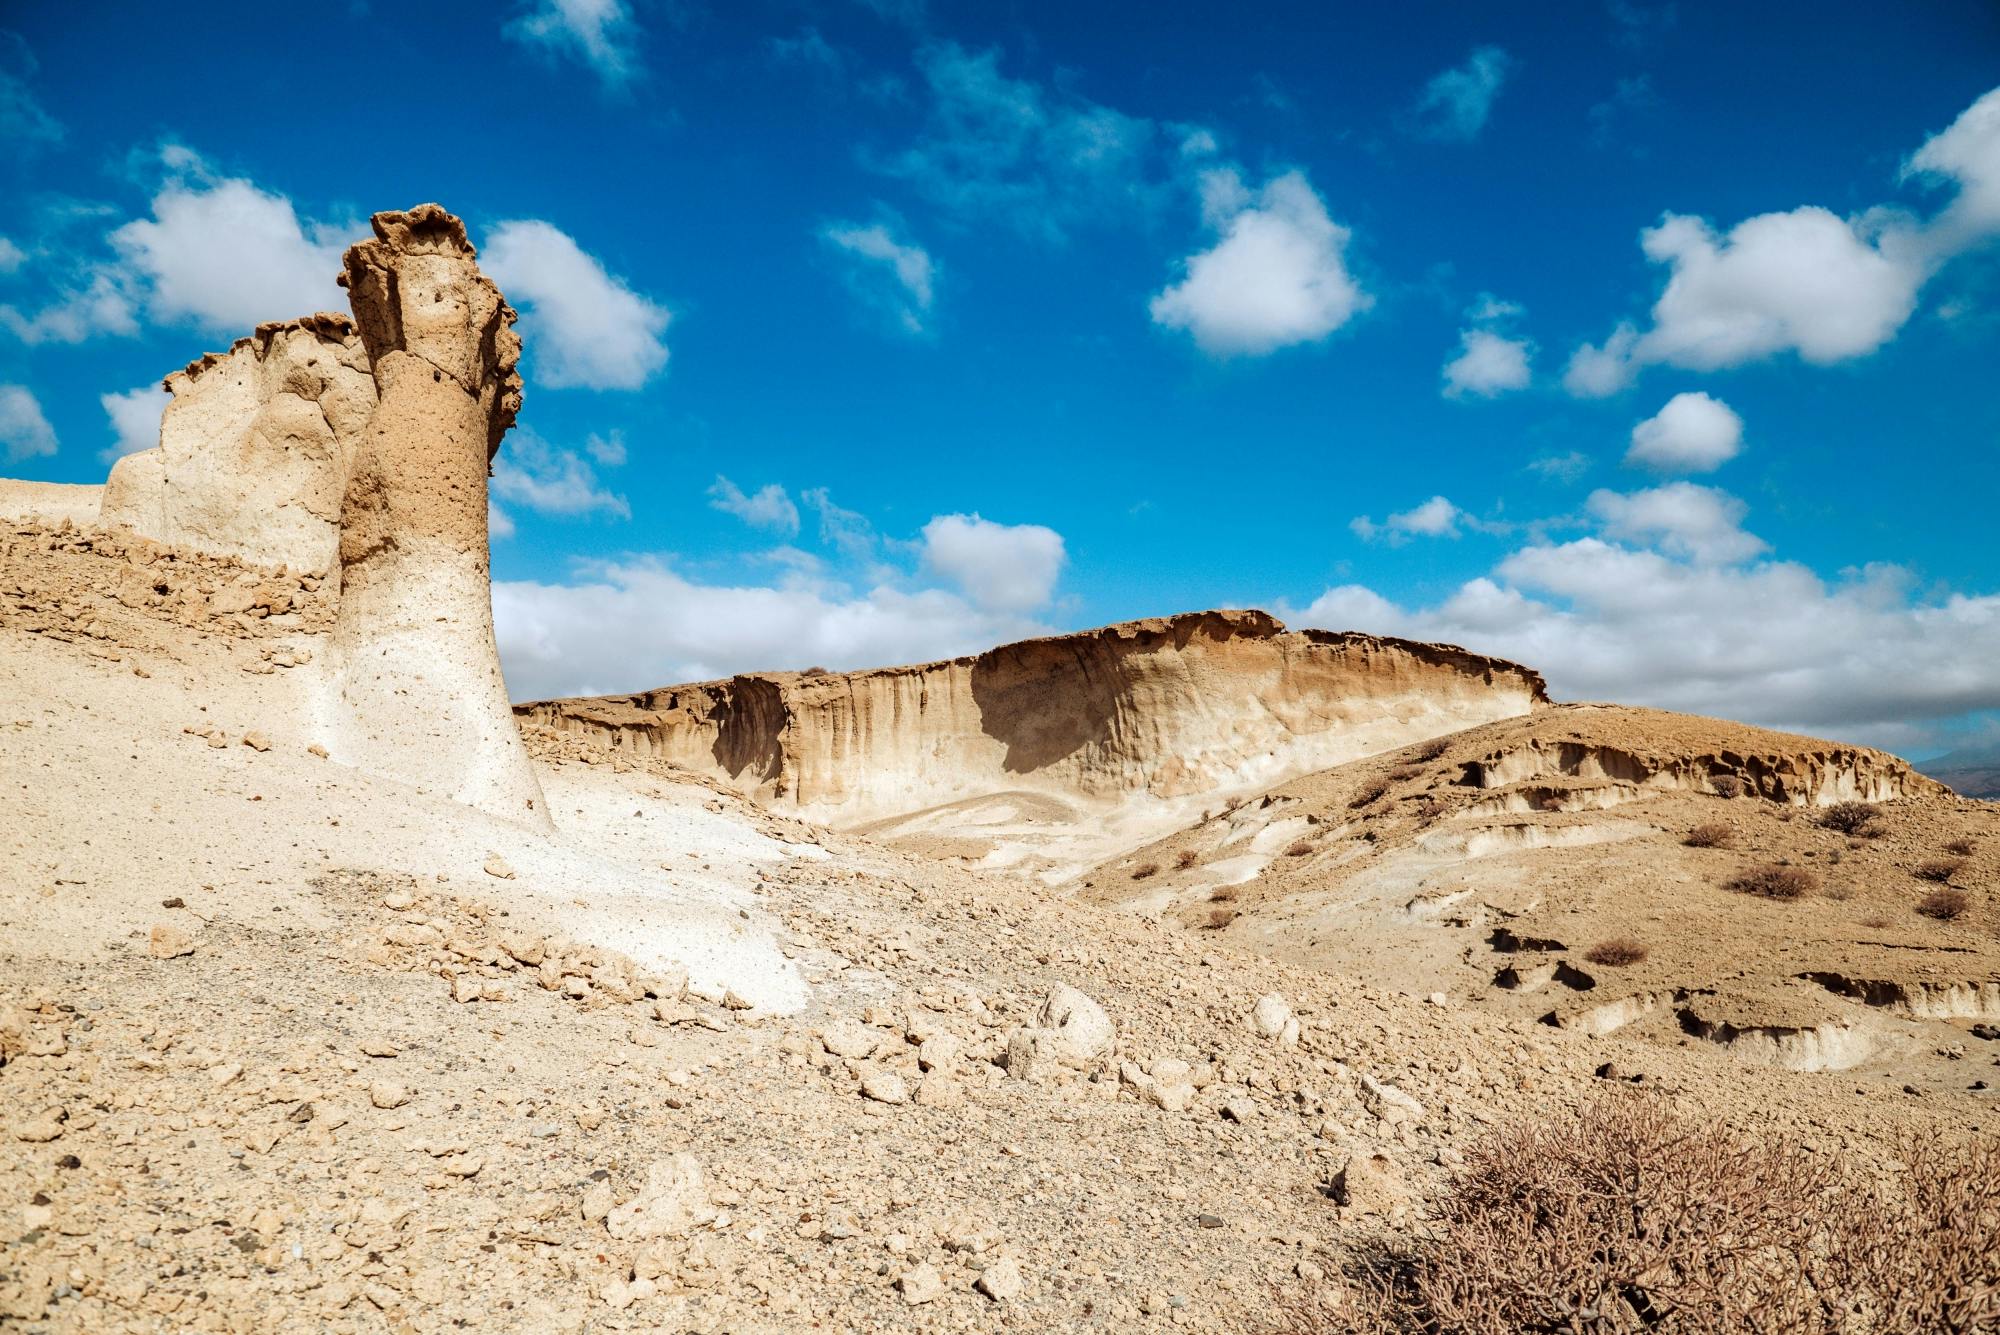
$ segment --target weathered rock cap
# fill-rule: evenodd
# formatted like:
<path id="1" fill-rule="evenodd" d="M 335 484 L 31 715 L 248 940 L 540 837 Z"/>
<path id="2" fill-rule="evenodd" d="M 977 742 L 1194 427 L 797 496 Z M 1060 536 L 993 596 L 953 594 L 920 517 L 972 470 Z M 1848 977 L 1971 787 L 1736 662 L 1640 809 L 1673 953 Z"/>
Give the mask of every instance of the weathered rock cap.
<path id="1" fill-rule="evenodd" d="M 513 327 L 518 317 L 491 280 L 473 266 L 478 254 L 461 219 L 436 203 L 423 203 L 408 210 L 379 212 L 370 218 L 375 240 L 359 242 L 345 251 L 339 283 L 347 288 L 363 342 L 379 371 L 392 352 L 408 352 L 454 380 L 471 395 L 480 396 L 488 384 L 497 384 L 497 400 L 488 422 L 488 458 L 496 454 L 502 436 L 514 425 L 522 402 L 522 382 L 518 369 L 522 342 Z M 462 335 L 469 324 L 482 330 L 480 338 L 468 343 Z M 444 264 L 425 264 L 426 256 L 442 260 Z"/>

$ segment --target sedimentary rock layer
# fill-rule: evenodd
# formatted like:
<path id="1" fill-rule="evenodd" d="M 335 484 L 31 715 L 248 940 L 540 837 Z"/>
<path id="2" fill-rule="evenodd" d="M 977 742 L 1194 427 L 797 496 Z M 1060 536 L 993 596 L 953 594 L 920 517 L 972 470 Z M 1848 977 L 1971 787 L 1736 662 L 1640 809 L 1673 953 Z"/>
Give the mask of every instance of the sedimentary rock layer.
<path id="1" fill-rule="evenodd" d="M 224 354 L 207 354 L 162 382 L 173 398 L 164 404 L 159 445 L 127 456 L 114 465 L 104 490 L 101 523 L 177 548 L 291 570 L 331 573 L 337 563 L 343 492 L 362 435 L 378 399 L 366 351 L 351 320 L 344 314 L 322 313 L 295 320 L 263 324 Z"/>
<path id="2" fill-rule="evenodd" d="M 623 750 L 727 777 L 755 796 L 846 822 L 917 810 L 981 794 L 1026 789 L 1109 803 L 1144 793 L 1163 798 L 1264 784 L 1487 721 L 1525 713 L 1547 700 L 1542 678 L 1530 669 L 1448 647 L 1349 633 L 1290 631 L 1262 611 L 1208 611 L 1011 644 L 979 655 L 912 666 L 837 674 L 766 673 L 620 696 L 519 705 L 522 718 Z"/>

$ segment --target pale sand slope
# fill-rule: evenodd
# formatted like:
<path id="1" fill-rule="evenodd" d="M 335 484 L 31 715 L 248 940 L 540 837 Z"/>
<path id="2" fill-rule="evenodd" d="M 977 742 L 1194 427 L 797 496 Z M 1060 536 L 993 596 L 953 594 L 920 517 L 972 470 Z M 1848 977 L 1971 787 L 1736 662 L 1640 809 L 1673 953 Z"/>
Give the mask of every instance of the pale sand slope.
<path id="1" fill-rule="evenodd" d="M 476 891 L 528 921 L 629 954 L 649 969 L 679 961 L 699 979 L 771 1008 L 796 1009 L 805 989 L 763 929 L 739 916 L 758 866 L 790 855 L 781 843 L 735 831 L 698 837 L 686 828 L 709 820 L 704 812 L 613 820 L 588 784 L 549 798 L 561 804 L 554 836 L 311 755 L 305 703 L 308 686 L 295 672 L 248 676 L 221 646 L 188 636 L 168 659 L 128 649 L 114 662 L 38 637 L 0 635 L 0 769 L 7 777 L 7 835 L 0 843 L 0 876 L 19 891 L 58 890 L 5 920 L 5 935 L 18 948 L 81 961 L 124 939 L 162 899 L 179 895 L 192 913 L 219 914 L 266 926 L 315 915 L 306 879 L 333 866 L 364 866 Z M 687 866 L 682 851 L 705 844 L 713 854 L 709 870 Z M 482 869 L 492 854 L 511 866 L 516 879 L 501 881 Z M 229 744 L 218 750 L 186 728 L 219 729 Z M 269 739 L 266 753 L 241 744 L 252 730 Z M 616 841 L 602 836 L 606 824 L 620 827 Z M 132 670 L 142 656 L 150 676 Z"/>

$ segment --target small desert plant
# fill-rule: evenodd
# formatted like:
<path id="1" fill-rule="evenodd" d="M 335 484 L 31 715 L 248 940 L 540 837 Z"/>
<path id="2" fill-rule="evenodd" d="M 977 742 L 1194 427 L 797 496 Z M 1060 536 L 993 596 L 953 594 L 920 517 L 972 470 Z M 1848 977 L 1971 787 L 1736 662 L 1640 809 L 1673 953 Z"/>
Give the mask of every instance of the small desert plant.
<path id="1" fill-rule="evenodd" d="M 1963 858 L 1944 858 L 1924 861 L 1912 869 L 1912 874 L 1918 879 L 1939 883 L 1948 883 L 1965 865 Z"/>
<path id="2" fill-rule="evenodd" d="M 1818 887 L 1818 878 L 1809 870 L 1777 864 L 1770 864 L 1741 872 L 1727 883 L 1727 888 L 1739 892 L 1777 900 L 1797 900 L 1814 892 Z"/>
<path id="3" fill-rule="evenodd" d="M 1964 891 L 1956 888 L 1944 887 L 1928 892 L 1915 908 L 1918 913 L 1937 920 L 1947 922 L 1955 920 L 1965 914 L 1970 908 L 1970 896 Z"/>
<path id="4" fill-rule="evenodd" d="M 1708 822 L 1693 827 L 1683 839 L 1684 845 L 1695 848 L 1724 848 L 1730 846 L 1736 836 L 1733 827 L 1719 822 Z"/>
<path id="5" fill-rule="evenodd" d="M 1710 786 L 1717 796 L 1727 799 L 1733 799 L 1741 795 L 1744 790 L 1744 783 L 1738 776 L 1731 774 L 1723 774 L 1710 777 Z"/>
<path id="6" fill-rule="evenodd" d="M 1220 930 L 1230 925 L 1238 915 L 1238 911 L 1234 906 L 1225 905 L 1208 908 L 1199 925 L 1205 930 Z"/>
<path id="7" fill-rule="evenodd" d="M 1184 849 L 1177 854 L 1175 861 L 1176 867 L 1184 870 L 1192 867 L 1200 860 L 1198 851 L 1191 849 Z"/>
<path id="8" fill-rule="evenodd" d="M 1236 885 L 1226 885 L 1213 889 L 1208 896 L 1209 902 L 1223 903 L 1232 902 L 1239 898 L 1240 887 Z"/>
<path id="9" fill-rule="evenodd" d="M 1611 1099 L 1497 1133 L 1476 1145 L 1419 1241 L 1381 1244 L 1352 1270 L 1344 1302 L 1323 1303 L 1312 1289 L 1279 1297 L 1273 1331 L 1288 1335 L 1517 1335 L 1522 1332 L 1648 1331 L 1663 1335 L 1885 1335 L 1912 1331 L 1973 1335 L 2000 1318 L 2000 1261 L 1991 1245 L 1992 1220 L 2000 1207 L 2000 1140 L 1903 1139 L 1892 1184 L 1785 1139 L 1759 1139 L 1698 1122 L 1657 1098 Z"/>
<path id="10" fill-rule="evenodd" d="M 1632 965 L 1644 961 L 1649 953 L 1646 945 L 1632 938 L 1614 938 L 1595 944 L 1585 952 L 1585 959 L 1594 964 L 1615 967 Z"/>
<path id="11" fill-rule="evenodd" d="M 1314 850 L 1312 843 L 1308 840 L 1302 838 L 1293 842 L 1285 851 L 1286 855 L 1295 858 L 1309 856 Z"/>
<path id="12" fill-rule="evenodd" d="M 1422 746 L 1413 754 L 1413 760 L 1417 762 L 1427 762 L 1435 760 L 1443 755 L 1449 748 L 1449 741 L 1444 738 L 1436 738 Z"/>
<path id="13" fill-rule="evenodd" d="M 1881 812 L 1875 804 L 1858 801 L 1843 801 L 1832 804 L 1819 813 L 1816 819 L 1818 824 L 1825 828 L 1848 834 L 1863 834 L 1876 825 Z"/>
<path id="14" fill-rule="evenodd" d="M 1360 809 L 1371 805 L 1387 794 L 1389 785 L 1385 782 L 1376 782 L 1364 789 L 1348 804 L 1350 809 Z"/>
<path id="15" fill-rule="evenodd" d="M 1957 838 L 1944 845 L 1948 853 L 1960 856 L 1969 856 L 1976 852 L 1977 844 L 1969 838 Z"/>
<path id="16" fill-rule="evenodd" d="M 1146 879 L 1156 875 L 1160 870 L 1158 863 L 1144 863 L 1133 869 L 1130 875 L 1132 880 L 1137 881 Z"/>

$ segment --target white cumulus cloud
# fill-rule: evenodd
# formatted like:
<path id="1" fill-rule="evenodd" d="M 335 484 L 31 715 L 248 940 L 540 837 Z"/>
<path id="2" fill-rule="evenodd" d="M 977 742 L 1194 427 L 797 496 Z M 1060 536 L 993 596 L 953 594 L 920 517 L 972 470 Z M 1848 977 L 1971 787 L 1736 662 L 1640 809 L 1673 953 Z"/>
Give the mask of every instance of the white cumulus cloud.
<path id="1" fill-rule="evenodd" d="M 0 384 L 0 449 L 9 463 L 32 457 L 52 455 L 58 450 L 57 436 L 33 393 L 24 386 L 16 384 Z"/>
<path id="2" fill-rule="evenodd" d="M 288 198 L 265 191 L 246 179 L 172 180 L 152 199 L 152 218 L 134 220 L 113 232 L 110 239 L 125 268 L 142 283 L 147 311 L 157 322 L 189 322 L 209 331 L 245 333 L 259 322 L 346 307 L 345 296 L 336 283 L 345 246 L 362 235 L 356 225 L 302 221 Z"/>
<path id="3" fill-rule="evenodd" d="M 778 585 L 700 583 L 658 560 L 586 564 L 572 583 L 495 582 L 493 593 L 497 640 L 510 691 L 515 699 L 631 691 L 680 682 L 710 679 L 741 671 L 823 668 L 838 670 L 924 661 L 978 652 L 1005 642 L 1051 633 L 1052 627 L 1023 615 L 980 608 L 954 592 L 936 588 L 905 590 L 883 585 L 859 593 L 810 583 Z"/>
<path id="4" fill-rule="evenodd" d="M 1531 379 L 1530 362 L 1534 345 L 1527 339 L 1510 337 L 1490 329 L 1472 328 L 1461 331 L 1461 352 L 1443 368 L 1446 395 L 1453 397 L 1469 395 L 1488 398 L 1527 387 Z"/>
<path id="5" fill-rule="evenodd" d="M 978 515 L 953 514 L 934 517 L 923 529 L 923 562 L 928 569 L 956 583 L 978 608 L 994 612 L 1025 613 L 1047 604 L 1067 559 L 1063 538 L 1051 528 L 1032 524 L 1008 525 L 986 520 Z"/>
<path id="6" fill-rule="evenodd" d="M 1392 545 L 1399 545 L 1412 537 L 1432 537 L 1459 538 L 1461 523 L 1472 523 L 1471 517 L 1443 495 L 1436 495 L 1408 511 L 1392 514 L 1379 525 L 1366 515 L 1350 521 L 1350 530 L 1365 541 L 1386 540 Z"/>
<path id="7" fill-rule="evenodd" d="M 1634 426 L 1625 462 L 1664 473 L 1710 472 L 1737 455 L 1741 447 L 1743 425 L 1740 416 L 1725 403 L 1701 391 L 1677 393 L 1656 415 Z"/>
<path id="8" fill-rule="evenodd" d="M 709 492 L 711 507 L 733 516 L 754 527 L 772 530 L 787 536 L 797 535 L 800 527 L 800 513 L 785 487 L 776 483 L 767 484 L 753 494 L 747 494 L 727 477 L 718 475 Z"/>
<path id="9" fill-rule="evenodd" d="M 1149 304 L 1153 320 L 1164 327 L 1187 330 L 1204 351 L 1217 356 L 1266 354 L 1283 347 L 1323 339 L 1372 302 L 1347 270 L 1344 253 L 1351 233 L 1330 219 L 1323 202 L 1300 171 L 1291 171 L 1270 180 L 1253 195 L 1234 170 L 1220 169 L 1203 173 L 1201 181 L 1206 222 L 1219 234 L 1214 246 L 1187 258 L 1182 279 L 1156 295 Z"/>
<path id="10" fill-rule="evenodd" d="M 1590 513 L 1599 521 L 1606 538 L 1656 547 L 1671 556 L 1701 563 L 1726 563 L 1744 561 L 1767 550 L 1767 544 L 1741 527 L 1747 508 L 1740 499 L 1724 491 L 1686 482 L 1678 482 L 1625 494 L 1603 489 L 1592 492 L 1585 503 Z"/>
<path id="11" fill-rule="evenodd" d="M 549 388 L 638 389 L 667 362 L 669 351 L 663 339 L 671 314 L 612 275 L 563 231 L 542 220 L 513 220 L 493 227 L 482 255 L 482 265 L 512 302 L 522 309 L 521 330 L 535 382 Z"/>
<path id="12" fill-rule="evenodd" d="M 150 382 L 128 391 L 100 395 L 100 403 L 108 418 L 113 434 L 113 443 L 101 453 L 107 461 L 158 445 L 162 415 L 170 398 L 158 382 Z"/>
<path id="13" fill-rule="evenodd" d="M 574 450 L 554 446 L 530 428 L 518 428 L 509 434 L 493 464 L 492 489 L 502 500 L 542 514 L 560 517 L 580 517 L 598 514 L 630 519 L 630 506 L 624 497 L 603 487 L 591 463 Z M 505 530 L 513 532 L 510 520 Z"/>
<path id="14" fill-rule="evenodd" d="M 1646 366 L 1662 363 L 1705 372 L 1790 353 L 1809 363 L 1829 364 L 1869 355 L 1894 338 L 1915 311 L 1922 288 L 1944 263 L 2000 232 L 2000 88 L 1985 95 L 1910 157 L 1904 173 L 1957 188 L 1952 199 L 1927 222 L 1894 209 L 1876 208 L 1845 218 L 1817 205 L 1757 215 L 1722 231 L 1703 218 L 1670 212 L 1640 235 L 1644 254 L 1668 273 L 1646 329 L 1623 321 L 1604 343 L 1578 347 L 1563 382 L 1573 395 L 1596 397 L 1619 392 Z"/>
<path id="15" fill-rule="evenodd" d="M 898 238 L 888 225 L 879 222 L 871 224 L 837 223 L 821 228 L 821 239 L 847 258 L 846 276 L 850 289 L 864 302 L 886 313 L 895 325 L 906 333 L 919 334 L 926 332 L 933 302 L 935 265 L 930 254 L 919 245 Z"/>
<path id="16" fill-rule="evenodd" d="M 540 49 L 552 55 L 576 60 L 594 72 L 607 89 L 621 89 L 641 72 L 637 55 L 638 28 L 626 0 L 535 0 L 523 13 L 502 27 L 506 38 Z"/>

